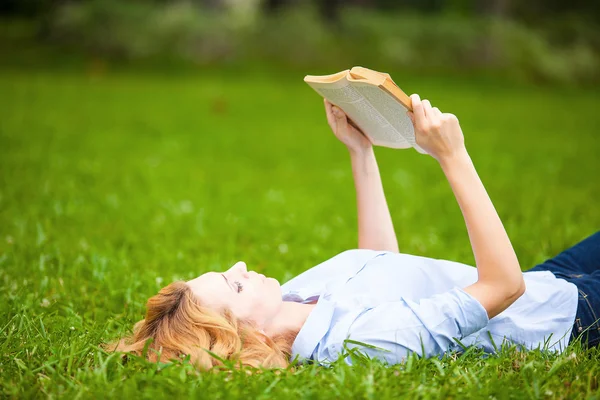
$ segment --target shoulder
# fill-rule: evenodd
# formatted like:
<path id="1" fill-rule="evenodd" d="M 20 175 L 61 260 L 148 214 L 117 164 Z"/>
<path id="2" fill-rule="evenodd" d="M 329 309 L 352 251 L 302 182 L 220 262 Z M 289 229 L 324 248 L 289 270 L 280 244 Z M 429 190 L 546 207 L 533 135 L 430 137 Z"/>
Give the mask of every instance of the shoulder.
<path id="1" fill-rule="evenodd" d="M 316 289 L 316 285 L 321 285 L 326 283 L 331 280 L 352 276 L 366 264 L 370 260 L 386 252 L 364 249 L 351 249 L 342 252 L 311 268 L 301 273 L 281 286 L 283 291 L 296 290 L 302 287 L 312 287 Z"/>

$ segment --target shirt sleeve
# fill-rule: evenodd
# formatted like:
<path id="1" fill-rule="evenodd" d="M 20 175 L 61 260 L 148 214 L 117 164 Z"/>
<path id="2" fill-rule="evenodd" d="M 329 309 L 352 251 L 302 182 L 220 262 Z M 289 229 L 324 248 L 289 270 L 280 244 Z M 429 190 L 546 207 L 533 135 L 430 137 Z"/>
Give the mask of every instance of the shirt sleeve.
<path id="1" fill-rule="evenodd" d="M 345 343 L 348 348 L 355 348 L 371 357 L 375 357 L 392 364 L 400 363 L 412 352 L 424 357 L 440 356 L 447 351 L 457 347 L 455 338 L 459 340 L 485 327 L 489 321 L 486 310 L 474 297 L 458 287 L 448 291 L 416 302 L 403 299 L 399 301 L 383 303 L 372 308 L 367 309 L 358 316 L 351 325 L 347 333 L 347 339 L 364 343 L 369 346 L 363 346 L 350 342 Z"/>

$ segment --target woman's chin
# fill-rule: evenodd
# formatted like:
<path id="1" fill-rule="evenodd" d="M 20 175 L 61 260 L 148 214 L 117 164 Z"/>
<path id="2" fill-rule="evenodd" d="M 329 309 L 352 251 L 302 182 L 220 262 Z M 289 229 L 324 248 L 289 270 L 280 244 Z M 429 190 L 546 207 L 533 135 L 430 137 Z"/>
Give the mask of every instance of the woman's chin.
<path id="1" fill-rule="evenodd" d="M 273 286 L 274 288 L 276 287 L 278 292 L 279 292 L 281 296 L 281 292 L 282 294 L 281 287 L 281 286 L 278 280 L 274 278 L 266 278 L 265 281 L 265 285 Z"/>

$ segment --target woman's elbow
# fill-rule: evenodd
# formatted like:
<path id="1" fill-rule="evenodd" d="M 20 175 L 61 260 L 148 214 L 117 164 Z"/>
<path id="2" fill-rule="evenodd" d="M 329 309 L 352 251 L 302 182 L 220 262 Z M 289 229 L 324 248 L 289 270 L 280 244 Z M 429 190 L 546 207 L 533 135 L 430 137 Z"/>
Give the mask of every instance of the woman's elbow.
<path id="1" fill-rule="evenodd" d="M 511 303 L 517 300 L 518 299 L 525 293 L 526 289 L 526 284 L 523 278 L 523 275 L 521 274 L 519 279 L 512 285 L 507 297 L 511 300 Z"/>

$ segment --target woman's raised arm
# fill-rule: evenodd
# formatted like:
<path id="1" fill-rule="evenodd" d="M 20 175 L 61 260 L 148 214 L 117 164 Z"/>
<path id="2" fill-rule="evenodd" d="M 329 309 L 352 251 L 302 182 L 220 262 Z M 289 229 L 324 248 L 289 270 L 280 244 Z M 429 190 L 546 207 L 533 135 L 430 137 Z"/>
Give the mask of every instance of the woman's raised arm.
<path id="1" fill-rule="evenodd" d="M 476 171 L 464 144 L 464 138 L 458 120 L 454 115 L 442 113 L 427 100 L 421 101 L 418 95 L 411 95 L 414 113 L 408 113 L 414 123 L 417 143 L 438 161 L 447 178 L 462 212 L 466 225 L 478 271 L 478 281 L 464 290 L 479 301 L 487 311 L 489 318 L 492 318 L 507 308 L 525 292 L 525 284 L 519 263 L 511 243 L 500 219 Z"/>
<path id="2" fill-rule="evenodd" d="M 391 217 L 385 196 L 379 170 L 371 143 L 361 132 L 349 123 L 347 117 L 343 111 L 325 100 L 325 104 L 328 122 L 336 137 L 346 145 L 350 154 L 357 199 L 358 223 L 358 247 L 364 249 L 381 250 L 399 252 L 398 245 Z"/>

